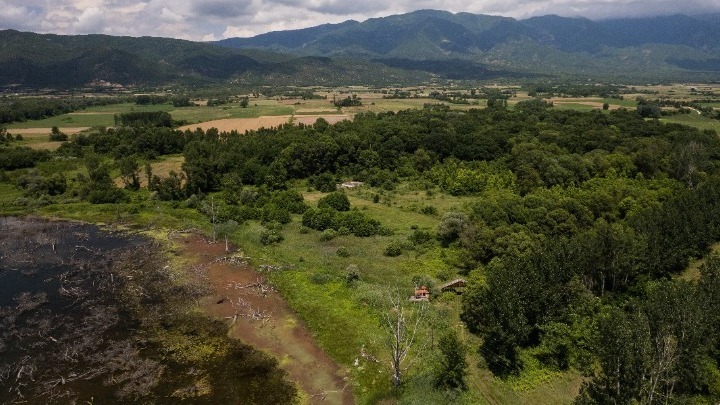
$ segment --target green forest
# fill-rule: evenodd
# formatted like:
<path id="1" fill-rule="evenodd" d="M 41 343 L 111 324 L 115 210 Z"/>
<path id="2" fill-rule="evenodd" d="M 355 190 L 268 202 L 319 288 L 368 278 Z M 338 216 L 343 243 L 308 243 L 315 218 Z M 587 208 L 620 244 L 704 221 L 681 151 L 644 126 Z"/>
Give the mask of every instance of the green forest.
<path id="1" fill-rule="evenodd" d="M 320 118 L 313 125 L 291 124 L 246 133 L 175 129 L 177 124 L 167 112 L 136 112 L 118 115 L 115 128 L 99 128 L 69 137 L 56 151 L 39 151 L 17 145 L 17 138 L 3 128 L 0 149 L 0 211 L 6 215 L 35 213 L 104 221 L 123 220 L 146 226 L 187 226 L 192 222 L 215 235 L 248 244 L 247 250 L 298 266 L 272 277 L 335 361 L 350 366 L 361 343 L 383 361 L 354 372 L 356 399 L 369 403 L 388 397 L 411 404 L 421 395 L 438 402 L 476 403 L 483 396 L 472 382 L 482 369 L 498 381 L 515 381 L 540 370 L 579 375 L 575 404 L 718 403 L 720 394 L 720 259 L 711 254 L 720 237 L 720 139 L 715 131 L 662 122 L 630 109 L 585 112 L 559 109 L 539 99 L 459 111 L 438 104 L 399 112 L 359 113 L 353 120 L 331 124 Z M 437 361 L 409 366 L 397 379 L 370 373 L 389 364 L 389 353 L 367 337 L 381 328 L 386 306 L 381 293 L 400 289 L 410 295 L 413 287 L 428 286 L 432 294 L 427 322 L 427 339 Z M 165 175 L 153 173 L 151 162 L 182 155 L 182 169 Z M 439 284 L 461 277 L 469 282 L 462 296 L 439 291 Z M 320 267 L 326 247 L 331 245 L 334 270 Z M 337 185 L 345 181 L 363 182 L 359 189 L 339 190 Z M 309 247 L 305 253 L 282 250 L 291 243 Z M 470 337 L 455 331 L 457 313 Z M 411 193 L 420 203 L 403 203 Z M 361 250 L 372 243 L 380 250 Z M 339 335 L 350 348 L 334 341 Z M 345 266 L 356 259 L 361 266 Z"/>

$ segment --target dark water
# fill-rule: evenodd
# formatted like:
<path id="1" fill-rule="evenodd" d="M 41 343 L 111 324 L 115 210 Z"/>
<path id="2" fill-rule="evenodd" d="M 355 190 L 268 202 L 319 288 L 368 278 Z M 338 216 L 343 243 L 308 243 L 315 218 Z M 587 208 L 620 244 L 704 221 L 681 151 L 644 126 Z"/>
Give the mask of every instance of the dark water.
<path id="1" fill-rule="evenodd" d="M 104 231 L 90 225 L 32 219 L 0 218 L 0 403 L 259 403 L 292 403 L 295 389 L 283 380 L 284 374 L 273 360 L 261 353 L 227 338 L 226 325 L 201 316 L 188 314 L 182 308 L 202 293 L 202 288 L 177 287 L 164 270 L 164 261 L 153 243 L 142 237 Z"/>

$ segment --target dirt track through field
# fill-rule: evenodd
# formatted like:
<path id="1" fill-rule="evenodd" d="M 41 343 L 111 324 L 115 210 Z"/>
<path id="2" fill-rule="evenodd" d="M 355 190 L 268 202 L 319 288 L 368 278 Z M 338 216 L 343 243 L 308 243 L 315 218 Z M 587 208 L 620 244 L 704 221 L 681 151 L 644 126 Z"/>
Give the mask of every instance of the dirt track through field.
<path id="1" fill-rule="evenodd" d="M 304 394 L 302 399 L 311 404 L 354 404 L 354 398 L 347 374 L 320 348 L 316 345 L 310 333 L 280 295 L 266 284 L 263 274 L 246 265 L 233 264 L 218 259 L 226 256 L 224 243 L 209 243 L 200 235 L 192 235 L 181 241 L 183 255 L 206 270 L 213 292 L 203 305 L 207 312 L 232 324 L 228 335 L 274 356 L 288 375 L 289 380 L 296 382 Z M 252 313 L 259 314 L 258 319 L 252 320 Z"/>
<path id="2" fill-rule="evenodd" d="M 288 123 L 292 119 L 292 123 L 302 123 L 308 125 L 314 124 L 318 118 L 323 118 L 331 124 L 351 119 L 351 115 L 341 114 L 326 114 L 324 115 L 298 115 L 292 116 L 288 115 L 276 116 L 264 116 L 256 118 L 239 118 L 216 120 L 183 126 L 178 129 L 183 130 L 193 130 L 200 128 L 205 131 L 211 128 L 216 128 L 221 132 L 229 132 L 235 130 L 241 133 L 248 131 L 257 130 L 261 128 L 273 128 Z"/>

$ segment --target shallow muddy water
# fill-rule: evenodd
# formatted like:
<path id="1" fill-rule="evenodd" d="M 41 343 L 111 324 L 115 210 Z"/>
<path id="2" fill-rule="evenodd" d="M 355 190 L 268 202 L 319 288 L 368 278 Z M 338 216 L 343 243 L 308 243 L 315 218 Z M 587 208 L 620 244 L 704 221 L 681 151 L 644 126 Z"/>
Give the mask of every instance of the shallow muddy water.
<path id="1" fill-rule="evenodd" d="M 202 285 L 190 283 L 179 285 L 173 281 L 159 246 L 143 237 L 105 231 L 91 225 L 34 219 L 0 218 L 0 403 L 158 403 L 267 404 L 292 402 L 296 391 L 271 357 L 227 337 L 227 324 L 187 310 L 187 304 L 205 293 Z"/>

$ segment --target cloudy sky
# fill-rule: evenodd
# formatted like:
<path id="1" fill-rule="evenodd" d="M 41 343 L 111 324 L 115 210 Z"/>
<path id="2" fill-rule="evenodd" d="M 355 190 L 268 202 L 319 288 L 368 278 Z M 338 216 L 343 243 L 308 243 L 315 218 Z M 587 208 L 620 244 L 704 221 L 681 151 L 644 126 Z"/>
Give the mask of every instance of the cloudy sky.
<path id="1" fill-rule="evenodd" d="M 420 9 L 439 9 L 455 12 L 466 12 L 523 18 L 537 15 L 554 14 L 565 16 L 582 16 L 594 19 L 622 16 L 640 16 L 682 13 L 688 15 L 720 11 L 720 0 L 482 0 L 478 1 L 458 0 L 202 0 L 0 0 L 0 29 L 12 29 L 42 33 L 73 34 L 101 33 L 115 35 L 171 37 L 194 40 L 213 40 L 236 36 L 245 37 L 271 31 L 301 28 L 327 23 L 336 23 L 351 19 L 361 21 L 370 18 L 402 13 Z"/>

